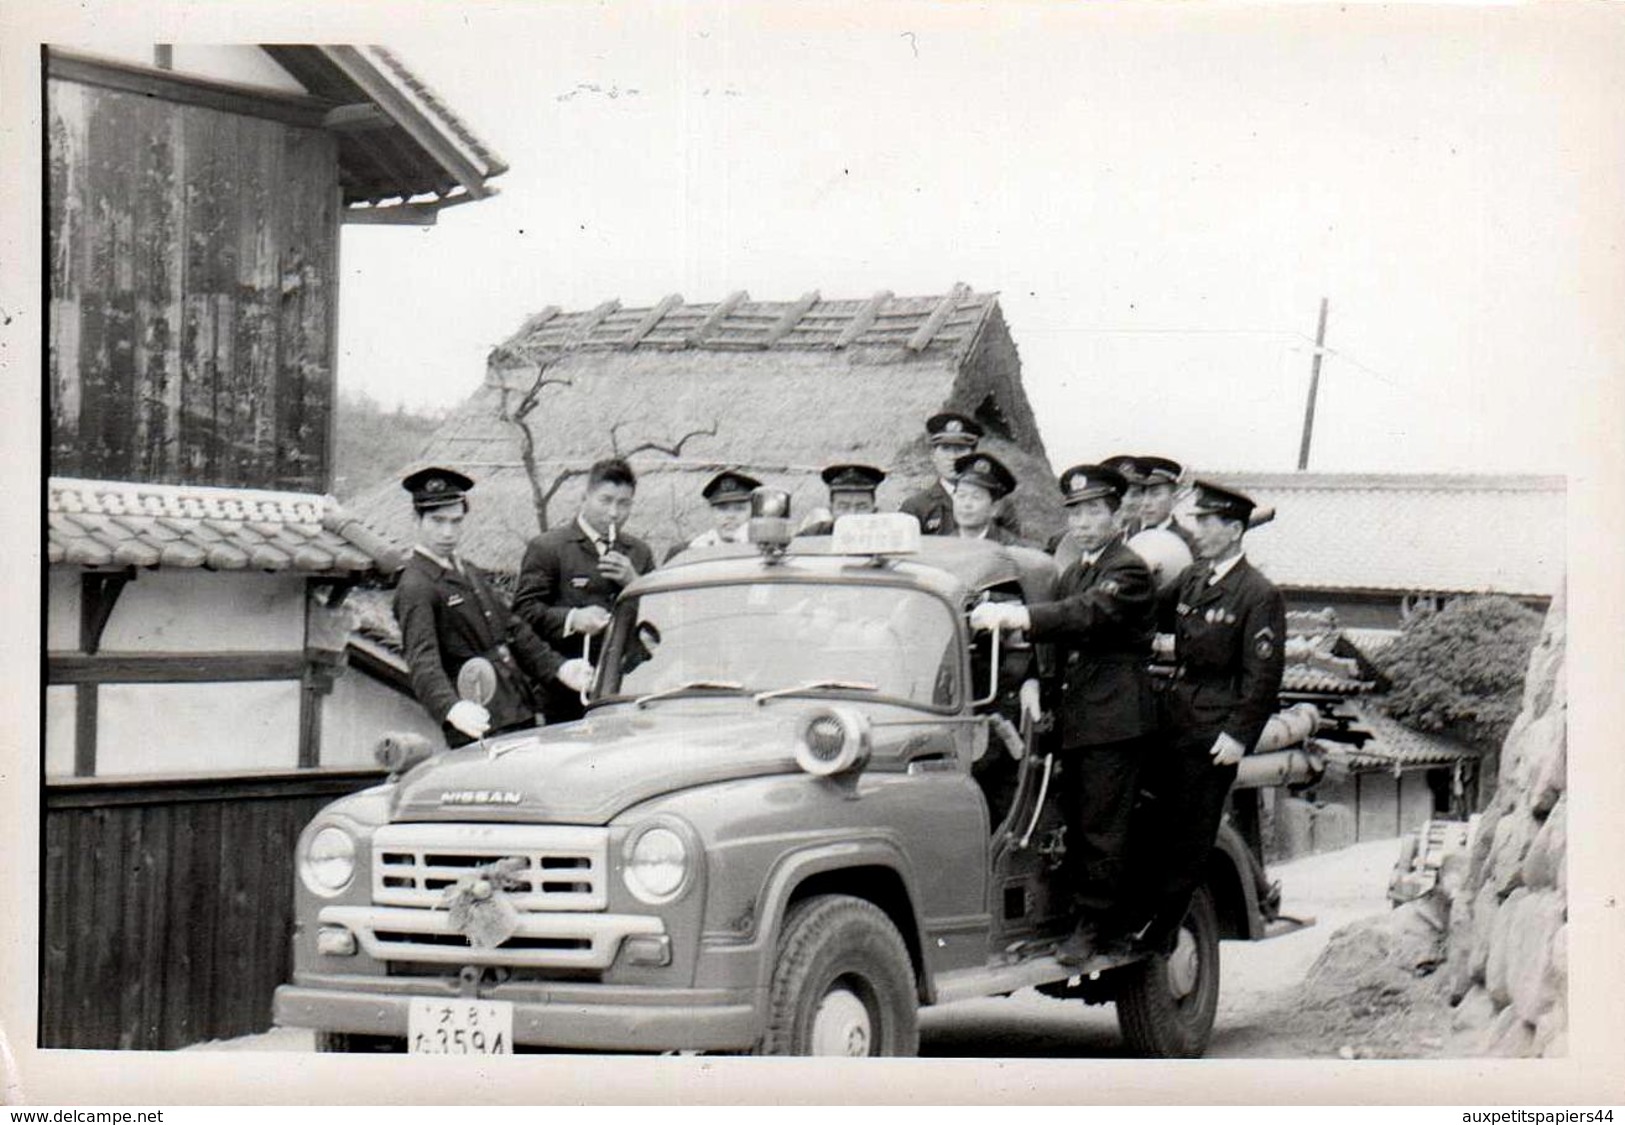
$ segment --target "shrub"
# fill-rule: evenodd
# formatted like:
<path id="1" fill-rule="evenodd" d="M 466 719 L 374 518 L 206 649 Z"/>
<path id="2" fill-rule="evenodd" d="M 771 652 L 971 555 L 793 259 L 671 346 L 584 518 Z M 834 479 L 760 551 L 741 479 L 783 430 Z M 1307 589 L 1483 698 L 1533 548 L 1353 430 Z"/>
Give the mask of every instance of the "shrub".
<path id="1" fill-rule="evenodd" d="M 1539 637 L 1542 624 L 1541 615 L 1504 596 L 1477 596 L 1452 600 L 1440 611 L 1420 614 L 1407 622 L 1401 635 L 1383 655 L 1383 671 L 1393 683 L 1385 705 L 1391 716 L 1417 729 L 1447 733 L 1487 750 L 1498 749 L 1518 714 L 1530 654 Z"/>

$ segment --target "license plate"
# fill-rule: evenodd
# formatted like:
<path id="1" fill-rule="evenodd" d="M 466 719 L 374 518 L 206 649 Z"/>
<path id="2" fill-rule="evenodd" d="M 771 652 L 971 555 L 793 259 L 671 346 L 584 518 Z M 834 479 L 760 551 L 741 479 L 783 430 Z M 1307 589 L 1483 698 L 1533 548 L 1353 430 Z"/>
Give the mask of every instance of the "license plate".
<path id="1" fill-rule="evenodd" d="M 408 1049 L 411 1053 L 460 1055 L 512 1054 L 513 1008 L 511 1002 L 464 999 L 444 1000 L 412 998 L 409 1010 Z"/>

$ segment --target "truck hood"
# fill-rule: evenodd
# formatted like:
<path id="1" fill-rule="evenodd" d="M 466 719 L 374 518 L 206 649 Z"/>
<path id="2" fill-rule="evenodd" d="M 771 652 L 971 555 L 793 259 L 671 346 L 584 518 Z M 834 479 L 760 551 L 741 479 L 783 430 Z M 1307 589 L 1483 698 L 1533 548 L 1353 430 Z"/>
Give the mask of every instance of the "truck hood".
<path id="1" fill-rule="evenodd" d="M 796 721 L 805 708 L 780 705 L 741 713 L 739 700 L 722 707 L 714 702 L 667 701 L 640 712 L 629 707 L 595 714 L 577 722 L 488 740 L 485 750 L 475 744 L 438 756 L 409 773 L 397 787 L 391 820 L 517 821 L 604 824 L 626 808 L 662 794 L 703 784 L 797 770 L 793 751 Z"/>

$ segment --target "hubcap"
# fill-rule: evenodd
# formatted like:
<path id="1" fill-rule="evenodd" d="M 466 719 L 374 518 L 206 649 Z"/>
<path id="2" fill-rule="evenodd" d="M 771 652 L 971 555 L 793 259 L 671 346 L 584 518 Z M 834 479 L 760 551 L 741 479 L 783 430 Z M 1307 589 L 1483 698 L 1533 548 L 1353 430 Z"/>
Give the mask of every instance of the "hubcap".
<path id="1" fill-rule="evenodd" d="M 810 1053 L 815 1056 L 869 1056 L 873 1031 L 868 1009 L 861 999 L 844 986 L 835 986 L 823 997 L 814 1016 L 811 1032 Z"/>
<path id="2" fill-rule="evenodd" d="M 1176 999 L 1182 1000 L 1195 990 L 1199 976 L 1199 959 L 1197 942 L 1191 931 L 1183 927 L 1178 931 L 1176 947 L 1168 957 L 1167 972 L 1170 990 Z"/>

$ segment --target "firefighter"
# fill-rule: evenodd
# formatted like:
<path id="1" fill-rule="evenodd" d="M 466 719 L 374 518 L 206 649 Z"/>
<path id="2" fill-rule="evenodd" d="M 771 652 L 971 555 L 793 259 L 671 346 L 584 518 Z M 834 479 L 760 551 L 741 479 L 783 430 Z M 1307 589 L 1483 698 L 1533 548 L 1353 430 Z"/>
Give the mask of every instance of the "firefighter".
<path id="1" fill-rule="evenodd" d="M 747 534 L 750 511 L 751 493 L 763 483 L 744 473 L 732 470 L 723 470 L 711 478 L 704 487 L 701 494 L 712 510 L 714 522 L 712 527 L 689 541 L 674 546 L 667 556 L 667 561 L 683 551 L 692 548 L 747 542 Z"/>
<path id="2" fill-rule="evenodd" d="M 610 609 L 622 589 L 639 575 L 654 569 L 653 554 L 646 543 L 622 530 L 635 498 L 636 477 L 625 461 L 615 458 L 598 461 L 591 467 L 582 503 L 574 520 L 536 536 L 527 544 L 519 574 L 513 609 L 547 642 L 562 651 L 590 652 L 591 641 L 609 625 Z M 578 718 L 585 712 L 578 695 L 550 689 L 543 707 L 552 722 Z"/>
<path id="3" fill-rule="evenodd" d="M 592 671 L 584 660 L 564 660 L 498 597 L 483 573 L 457 555 L 474 480 L 453 470 L 432 466 L 407 475 L 401 484 L 412 496 L 416 521 L 414 550 L 399 581 L 392 603 L 415 696 L 440 724 L 450 747 L 460 746 L 489 734 L 535 726 L 539 687 L 556 681 L 576 693 L 586 687 Z M 488 660 L 496 673 L 496 690 L 488 702 L 460 699 L 455 684 L 465 662 L 477 656 Z"/>
<path id="4" fill-rule="evenodd" d="M 1061 487 L 1079 557 L 1061 574 L 1053 601 L 1029 606 L 990 602 L 974 607 L 969 621 L 973 629 L 1027 629 L 1034 641 L 1054 643 L 1062 679 L 1054 709 L 1058 715 L 1061 764 L 1060 802 L 1067 827 L 1066 871 L 1077 911 L 1074 929 L 1054 954 L 1064 964 L 1081 964 L 1096 953 L 1113 951 L 1125 941 L 1124 866 L 1137 776 L 1155 730 L 1155 711 L 1146 667 L 1155 633 L 1155 599 L 1151 576 L 1143 561 L 1124 544 L 1117 518 L 1128 483 L 1121 473 L 1099 465 L 1078 465 L 1061 474 Z"/>
<path id="5" fill-rule="evenodd" d="M 844 515 L 871 514 L 877 510 L 876 491 L 887 475 L 882 469 L 862 464 L 838 464 L 825 467 L 820 476 L 827 488 L 829 500 L 828 512 L 815 511 L 809 514 L 809 522 L 796 533 L 800 536 L 828 535 L 832 533 L 834 520 Z"/>
<path id="6" fill-rule="evenodd" d="M 992 454 L 973 452 L 961 456 L 955 460 L 955 486 L 952 504 L 956 537 L 985 539 L 1002 544 L 1025 545 L 1017 536 L 996 523 L 996 513 L 999 505 L 1018 485 L 1012 472 Z"/>
<path id="7" fill-rule="evenodd" d="M 927 439 L 937 480 L 904 500 L 899 510 L 918 518 L 923 535 L 952 535 L 958 530 L 953 503 L 958 474 L 956 463 L 965 455 L 976 451 L 984 433 L 983 427 L 969 416 L 953 412 L 941 412 L 930 417 L 926 423 Z M 1012 508 L 1001 501 L 995 508 L 994 523 L 1014 536 L 1020 536 L 1019 523 Z"/>
<path id="8" fill-rule="evenodd" d="M 1277 705 L 1284 666 L 1285 612 L 1283 597 L 1274 585 L 1244 558 L 1243 539 L 1256 505 L 1245 495 L 1217 484 L 1197 481 L 1195 507 L 1198 560 L 1159 601 L 1159 626 L 1172 633 L 1176 675 L 1164 694 L 1164 744 L 1152 759 L 1146 786 L 1154 801 L 1154 822 L 1142 837 L 1136 828 L 1136 853 L 1144 846 L 1148 868 L 1140 938 L 1153 949 L 1171 948 L 1218 831 L 1228 793 L 1242 757 L 1250 752 Z"/>

